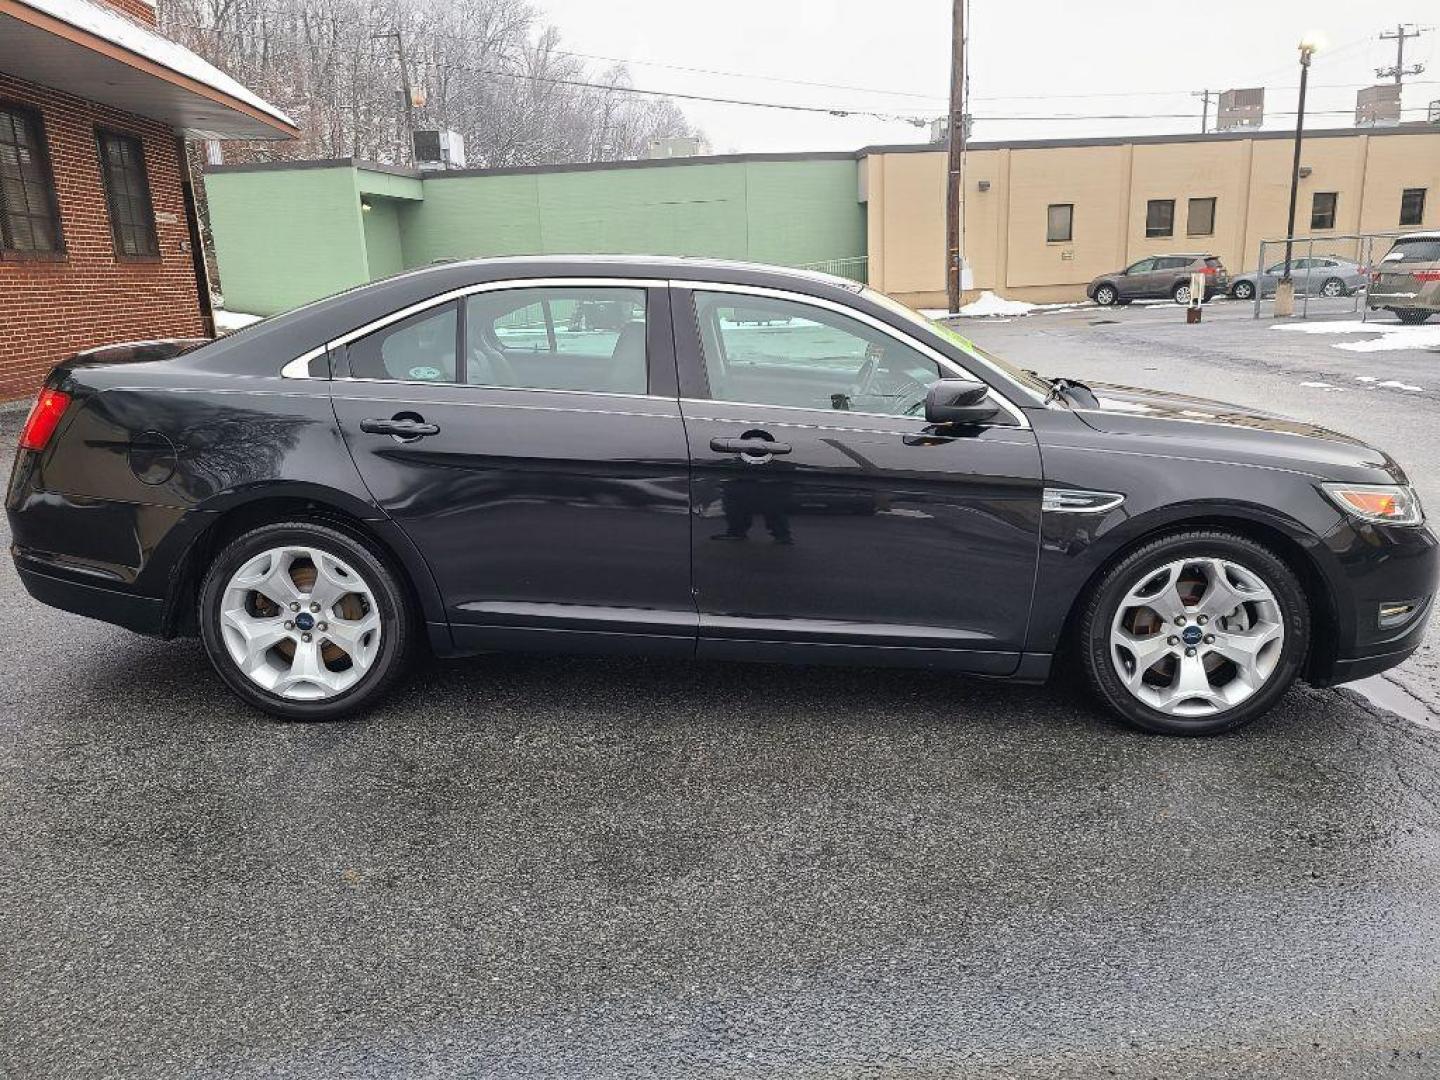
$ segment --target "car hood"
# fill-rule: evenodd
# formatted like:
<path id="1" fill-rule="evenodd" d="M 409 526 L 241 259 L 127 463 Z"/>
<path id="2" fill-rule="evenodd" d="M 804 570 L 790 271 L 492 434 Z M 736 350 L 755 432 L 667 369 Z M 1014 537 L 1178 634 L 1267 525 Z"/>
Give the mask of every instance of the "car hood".
<path id="1" fill-rule="evenodd" d="M 1176 455 L 1216 457 L 1294 470 L 1332 479 L 1385 482 L 1384 472 L 1399 483 L 1404 481 L 1403 473 L 1386 453 L 1354 438 L 1314 424 L 1293 420 L 1267 411 L 1186 395 L 1093 382 L 1087 384 L 1096 398 L 1095 406 L 1078 406 L 1075 412 L 1088 426 L 1107 433 L 1164 439 Z"/>

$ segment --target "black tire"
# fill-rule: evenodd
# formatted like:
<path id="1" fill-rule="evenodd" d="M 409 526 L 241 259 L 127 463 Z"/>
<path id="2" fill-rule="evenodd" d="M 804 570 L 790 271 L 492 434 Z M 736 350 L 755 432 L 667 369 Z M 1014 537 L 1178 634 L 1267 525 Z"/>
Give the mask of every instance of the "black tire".
<path id="1" fill-rule="evenodd" d="M 1432 315 L 1431 311 L 1419 309 L 1395 309 L 1395 313 L 1400 322 L 1407 325 L 1418 325 L 1423 323 Z"/>
<path id="2" fill-rule="evenodd" d="M 1346 287 L 1342 279 L 1332 277 L 1325 280 L 1322 284 L 1320 291 L 1320 295 L 1326 297 L 1342 297 L 1348 295 L 1349 291 Z"/>
<path id="3" fill-rule="evenodd" d="M 1186 305 L 1190 304 L 1190 288 L 1187 283 L 1181 282 L 1172 287 L 1170 295 L 1171 299 L 1177 304 Z M 1181 299 L 1182 293 L 1184 294 L 1184 299 Z"/>
<path id="4" fill-rule="evenodd" d="M 1104 283 L 1096 288 L 1094 296 L 1095 301 L 1099 306 L 1107 307 L 1116 303 L 1120 296 L 1116 287 L 1108 283 Z"/>
<path id="5" fill-rule="evenodd" d="M 1247 281 L 1241 281 L 1234 284 L 1230 291 L 1230 295 L 1237 300 L 1252 300 L 1255 295 L 1255 288 L 1253 284 Z"/>
<path id="6" fill-rule="evenodd" d="M 1276 703 L 1300 672 L 1308 650 L 1310 634 L 1310 611 L 1302 586 L 1289 566 L 1269 549 L 1249 539 L 1223 531 L 1204 529 L 1165 536 L 1139 547 L 1110 568 L 1085 597 L 1077 623 L 1078 649 L 1087 683 L 1097 698 L 1132 726 L 1151 733 L 1190 736 L 1210 735 L 1233 730 L 1253 721 Z M 1109 632 L 1122 598 L 1148 571 L 1187 556 L 1218 556 L 1231 560 L 1262 579 L 1272 589 L 1280 608 L 1286 632 L 1281 654 L 1267 682 L 1249 698 L 1217 714 L 1199 718 L 1171 716 L 1140 701 L 1125 688 L 1111 660 Z"/>
<path id="7" fill-rule="evenodd" d="M 378 548 L 361 536 L 327 525 L 299 520 L 262 526 L 245 533 L 227 545 L 211 563 L 200 588 L 198 618 L 202 641 L 213 667 L 233 692 L 256 708 L 285 720 L 320 721 L 352 717 L 377 702 L 405 671 L 418 636 L 416 615 L 401 577 Z M 381 621 L 379 650 L 368 672 L 355 684 L 332 698 L 315 701 L 290 700 L 268 691 L 248 678 L 228 653 L 220 632 L 220 608 L 229 580 L 247 560 L 268 549 L 289 544 L 301 544 L 333 554 L 352 566 L 364 579 L 377 604 Z"/>

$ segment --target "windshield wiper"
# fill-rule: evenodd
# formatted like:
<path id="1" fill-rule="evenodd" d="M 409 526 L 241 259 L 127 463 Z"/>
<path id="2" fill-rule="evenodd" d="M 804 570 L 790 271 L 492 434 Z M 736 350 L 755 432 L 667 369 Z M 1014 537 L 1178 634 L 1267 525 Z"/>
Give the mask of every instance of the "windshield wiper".
<path id="1" fill-rule="evenodd" d="M 1045 403 L 1059 399 L 1069 405 L 1093 408 L 1098 406 L 1099 402 L 1091 388 L 1086 384 L 1078 380 L 1060 377 L 1047 379 L 1051 388 Z"/>

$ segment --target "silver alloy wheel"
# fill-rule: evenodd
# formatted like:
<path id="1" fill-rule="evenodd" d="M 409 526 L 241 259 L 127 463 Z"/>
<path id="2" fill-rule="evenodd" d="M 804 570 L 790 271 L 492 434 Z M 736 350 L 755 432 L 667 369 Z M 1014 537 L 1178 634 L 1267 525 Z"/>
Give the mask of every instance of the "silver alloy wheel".
<path id="1" fill-rule="evenodd" d="M 1229 559 L 1202 556 L 1177 560 L 1148 572 L 1126 592 L 1111 623 L 1110 658 L 1124 686 L 1138 701 L 1165 714 L 1180 717 L 1205 717 L 1219 714 L 1247 700 L 1264 686 L 1279 663 L 1285 634 L 1283 615 L 1273 591 L 1255 572 Z"/>
<path id="2" fill-rule="evenodd" d="M 1101 306 L 1110 306 L 1117 299 L 1118 293 L 1112 286 L 1107 285 L 1103 285 L 1096 290 L 1095 298 L 1097 303 Z"/>
<path id="3" fill-rule="evenodd" d="M 221 635 L 231 659 L 250 680 L 265 690 L 289 700 L 319 701 L 341 694 L 361 680 L 378 656 L 381 634 L 379 608 L 372 590 L 359 573 L 340 558 L 314 547 L 286 546 L 267 550 L 247 560 L 232 576 L 223 593 L 219 615 Z"/>
<path id="4" fill-rule="evenodd" d="M 1183 284 L 1176 287 L 1173 296 L 1176 303 L 1182 305 L 1189 304 L 1191 297 L 1191 291 L 1188 285 Z"/>
<path id="5" fill-rule="evenodd" d="M 1234 288 L 1234 294 L 1237 299 L 1246 300 L 1253 298 L 1254 294 L 1254 287 L 1248 282 L 1243 281 L 1236 284 Z"/>
<path id="6" fill-rule="evenodd" d="M 1344 283 L 1338 279 L 1333 278 L 1325 281 L 1321 290 L 1321 294 L 1326 297 L 1338 297 L 1344 295 L 1345 291 Z"/>

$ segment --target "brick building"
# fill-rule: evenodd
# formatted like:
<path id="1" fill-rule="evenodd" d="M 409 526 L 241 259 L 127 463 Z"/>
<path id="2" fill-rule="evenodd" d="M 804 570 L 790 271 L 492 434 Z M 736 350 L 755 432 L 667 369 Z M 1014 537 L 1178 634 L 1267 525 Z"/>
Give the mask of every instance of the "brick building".
<path id="1" fill-rule="evenodd" d="M 185 149 L 185 138 L 293 138 L 298 131 L 289 119 L 211 65 L 155 31 L 155 8 L 145 0 L 0 0 L 0 401 L 33 394 L 48 368 L 77 350 L 117 341 L 207 334 L 211 329 L 208 291 Z"/>

